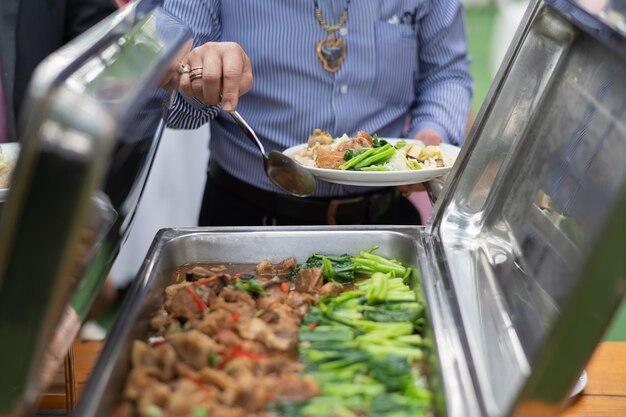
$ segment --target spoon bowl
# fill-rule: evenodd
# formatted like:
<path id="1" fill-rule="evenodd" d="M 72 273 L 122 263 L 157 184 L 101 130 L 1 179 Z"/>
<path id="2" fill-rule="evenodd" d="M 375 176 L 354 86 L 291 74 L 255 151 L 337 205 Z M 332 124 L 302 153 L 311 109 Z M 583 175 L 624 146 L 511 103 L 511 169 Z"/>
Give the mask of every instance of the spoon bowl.
<path id="1" fill-rule="evenodd" d="M 277 187 L 294 196 L 299 197 L 307 197 L 313 194 L 316 189 L 316 184 L 315 177 L 291 158 L 277 151 L 271 151 L 268 155 L 255 133 L 237 111 L 228 112 L 246 135 L 259 150 L 263 159 L 264 169 L 268 177 Z"/>

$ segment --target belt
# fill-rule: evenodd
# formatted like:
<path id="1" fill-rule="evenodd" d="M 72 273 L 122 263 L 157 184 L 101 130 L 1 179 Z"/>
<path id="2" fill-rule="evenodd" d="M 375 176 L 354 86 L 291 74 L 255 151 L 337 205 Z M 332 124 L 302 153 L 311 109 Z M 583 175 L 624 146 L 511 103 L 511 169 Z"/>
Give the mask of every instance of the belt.
<path id="1" fill-rule="evenodd" d="M 229 173 L 211 159 L 209 165 L 209 175 L 216 184 L 225 191 L 230 192 L 255 204 L 273 215 L 283 216 L 306 220 L 320 224 L 364 224 L 376 222 L 391 206 L 394 199 L 400 195 L 393 187 L 383 188 L 379 191 L 339 198 L 299 198 L 263 190 L 238 179 Z"/>

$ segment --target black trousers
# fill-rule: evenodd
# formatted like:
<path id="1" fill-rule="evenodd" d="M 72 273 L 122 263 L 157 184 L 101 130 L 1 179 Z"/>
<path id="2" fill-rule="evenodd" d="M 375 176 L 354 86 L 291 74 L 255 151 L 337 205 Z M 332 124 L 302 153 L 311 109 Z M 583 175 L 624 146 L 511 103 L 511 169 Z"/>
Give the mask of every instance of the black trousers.
<path id="1" fill-rule="evenodd" d="M 403 225 L 418 225 L 422 223 L 419 213 L 413 204 L 392 188 L 386 188 L 370 194 L 348 196 L 344 199 L 320 198 L 299 198 L 263 191 L 242 182 L 225 172 L 221 167 L 211 161 L 208 173 L 199 220 L 199 226 L 250 226 L 273 225 L 318 225 L 335 224 L 339 225 L 358 224 Z"/>

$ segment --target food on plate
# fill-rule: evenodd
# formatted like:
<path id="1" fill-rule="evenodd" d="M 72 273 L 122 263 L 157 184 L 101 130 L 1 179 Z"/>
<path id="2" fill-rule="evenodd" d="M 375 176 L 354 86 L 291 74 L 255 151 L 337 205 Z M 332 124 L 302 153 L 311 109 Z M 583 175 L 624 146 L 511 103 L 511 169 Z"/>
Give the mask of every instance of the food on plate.
<path id="1" fill-rule="evenodd" d="M 438 168 L 451 166 L 454 162 L 454 158 L 446 155 L 442 147 L 438 146 L 426 145 L 419 141 L 408 141 L 402 140 L 393 144 L 386 140 L 378 138 L 376 134 L 372 136 L 363 131 L 359 131 L 355 136 L 351 138 L 344 134 L 342 137 L 335 139 L 327 132 L 315 129 L 308 139 L 306 148 L 295 152 L 290 156 L 301 164 L 309 167 L 338 170 L 377 171 L 401 171 Z"/>
<path id="2" fill-rule="evenodd" d="M 0 146 L 0 189 L 9 188 L 12 173 L 15 163 L 15 158 L 10 152 L 3 150 L 3 146 Z"/>
<path id="3" fill-rule="evenodd" d="M 411 270 L 400 263 L 374 254 L 375 247 L 354 256 L 347 255 L 333 256 L 314 254 L 303 264 L 297 264 L 293 257 L 272 265 L 267 259 L 256 265 L 190 265 L 177 269 L 173 283 L 164 290 L 164 304 L 151 320 L 152 332 L 146 340 L 134 340 L 130 356 L 131 368 L 123 393 L 124 401 L 116 410 L 116 416 L 164 417 L 211 416 L 243 417 L 282 416 L 378 416 L 423 415 L 430 409 L 431 395 L 420 372 L 428 347 L 422 336 L 424 321 L 424 306 L 405 282 L 411 277 Z"/>

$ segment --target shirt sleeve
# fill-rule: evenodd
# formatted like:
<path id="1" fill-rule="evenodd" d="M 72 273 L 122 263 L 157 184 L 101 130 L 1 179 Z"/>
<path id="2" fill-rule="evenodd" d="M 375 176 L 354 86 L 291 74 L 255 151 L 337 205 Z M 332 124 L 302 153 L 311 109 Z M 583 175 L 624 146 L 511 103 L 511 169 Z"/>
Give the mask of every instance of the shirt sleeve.
<path id="1" fill-rule="evenodd" d="M 411 110 L 411 125 L 407 137 L 412 137 L 421 130 L 430 128 L 439 133 L 446 142 L 460 145 L 463 141 L 468 116 L 473 84 L 470 74 L 462 6 L 458 0 L 433 0 L 430 4 L 430 10 L 419 23 L 418 44 L 419 71 L 416 75 L 415 90 L 415 103 Z"/>
<path id="2" fill-rule="evenodd" d="M 220 16 L 221 0 L 165 0 L 162 6 L 165 10 L 187 24 L 193 33 L 193 48 L 208 42 L 219 41 L 221 37 L 221 27 Z M 194 98 L 188 98 L 178 91 L 171 108 L 167 122 L 168 127 L 176 129 L 195 129 L 203 125 L 216 116 L 218 110 L 218 106 L 207 105 Z"/>

